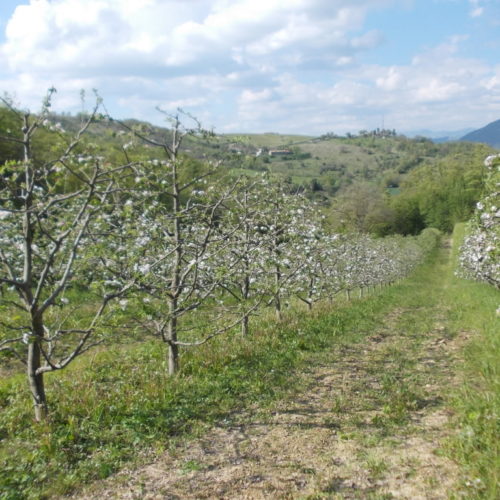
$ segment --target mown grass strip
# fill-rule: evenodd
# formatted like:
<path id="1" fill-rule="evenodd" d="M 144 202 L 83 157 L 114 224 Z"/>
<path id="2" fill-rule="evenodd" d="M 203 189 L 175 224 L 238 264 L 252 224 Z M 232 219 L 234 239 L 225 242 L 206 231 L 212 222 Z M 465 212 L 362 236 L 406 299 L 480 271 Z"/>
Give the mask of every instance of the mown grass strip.
<path id="1" fill-rule="evenodd" d="M 463 351 L 464 363 L 461 367 L 460 379 L 462 384 L 449 400 L 456 413 L 455 421 L 459 431 L 450 444 L 449 455 L 461 465 L 463 473 L 459 498 L 478 499 L 495 499 L 500 497 L 499 473 L 500 469 L 499 437 L 500 429 L 500 319 L 495 312 L 500 303 L 500 292 L 489 285 L 462 279 L 452 275 L 457 265 L 457 253 L 464 236 L 464 225 L 458 225 L 455 230 L 449 285 L 447 289 L 447 295 L 450 306 L 450 326 L 455 333 L 465 333 L 470 337 Z"/>

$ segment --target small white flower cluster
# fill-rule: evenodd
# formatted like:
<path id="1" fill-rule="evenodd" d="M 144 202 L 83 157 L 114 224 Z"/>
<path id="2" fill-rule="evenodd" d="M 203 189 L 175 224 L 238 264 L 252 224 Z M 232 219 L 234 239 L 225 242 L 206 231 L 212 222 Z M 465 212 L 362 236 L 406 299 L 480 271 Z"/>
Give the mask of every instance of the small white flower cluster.
<path id="1" fill-rule="evenodd" d="M 49 130 L 50 131 L 55 132 L 64 133 L 65 131 L 60 122 L 53 123 L 48 119 L 47 118 L 42 121 L 42 126 Z"/>
<path id="2" fill-rule="evenodd" d="M 460 251 L 461 274 L 466 277 L 488 282 L 500 289 L 500 177 L 500 155 L 490 155 L 484 161 L 485 166 L 488 170 L 488 177 L 486 183 L 486 194 L 476 205 L 475 213 L 469 224 L 469 231 Z"/>

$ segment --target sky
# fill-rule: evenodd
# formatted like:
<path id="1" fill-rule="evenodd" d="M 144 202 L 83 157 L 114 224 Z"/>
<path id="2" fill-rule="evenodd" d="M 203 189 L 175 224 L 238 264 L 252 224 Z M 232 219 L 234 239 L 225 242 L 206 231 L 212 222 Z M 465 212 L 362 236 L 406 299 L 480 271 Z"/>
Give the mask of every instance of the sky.
<path id="1" fill-rule="evenodd" d="M 480 127 L 500 118 L 500 0 L 0 0 L 0 92 L 7 92 L 21 106 L 36 112 L 48 88 L 57 88 L 53 109 L 74 113 L 83 109 L 79 91 L 97 89 L 108 111 L 117 118 L 135 118 L 161 124 L 163 119 L 156 106 L 173 113 L 180 107 L 198 118 L 204 126 L 220 133 L 278 132 L 317 135 L 329 132 L 340 134 L 385 127 L 405 134 L 416 130 L 451 131 Z"/>

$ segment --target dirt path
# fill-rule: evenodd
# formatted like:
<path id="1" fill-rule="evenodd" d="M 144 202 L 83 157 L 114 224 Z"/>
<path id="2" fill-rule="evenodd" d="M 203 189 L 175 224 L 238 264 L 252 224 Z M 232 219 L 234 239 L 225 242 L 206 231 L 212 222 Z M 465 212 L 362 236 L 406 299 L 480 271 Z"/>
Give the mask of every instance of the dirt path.
<path id="1" fill-rule="evenodd" d="M 453 464 L 439 453 L 439 448 L 450 432 L 449 416 L 443 402 L 443 391 L 454 384 L 453 367 L 462 338 L 451 339 L 446 330 L 445 310 L 439 304 L 431 310 L 411 306 L 394 309 L 380 328 L 361 343 L 338 348 L 318 359 L 304 375 L 307 389 L 294 396 L 293 400 L 281 401 L 271 408 L 238 413 L 209 432 L 200 440 L 186 443 L 154 463 L 138 470 L 126 471 L 90 488 L 78 498 L 177 499 L 215 498 L 220 499 L 311 499 L 322 498 L 345 499 L 446 499 L 458 473 Z"/>

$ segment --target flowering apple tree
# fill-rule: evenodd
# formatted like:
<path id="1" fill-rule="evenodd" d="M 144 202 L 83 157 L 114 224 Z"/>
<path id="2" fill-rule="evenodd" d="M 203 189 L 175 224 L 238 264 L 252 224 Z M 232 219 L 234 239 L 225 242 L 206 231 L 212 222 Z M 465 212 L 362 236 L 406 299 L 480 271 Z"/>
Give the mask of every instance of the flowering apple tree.
<path id="1" fill-rule="evenodd" d="M 181 154 L 180 149 L 184 138 L 189 135 L 193 139 L 201 138 L 205 135 L 195 120 L 192 128 L 184 127 L 179 115 L 167 116 L 172 125 L 169 138 L 163 140 L 145 135 L 122 124 L 137 139 L 159 151 L 160 159 L 144 161 L 141 167 L 136 169 L 135 185 L 130 191 L 120 223 L 122 237 L 126 240 L 121 247 L 127 254 L 126 258 L 118 258 L 108 268 L 113 270 L 112 278 L 120 285 L 133 279 L 135 283 L 134 290 L 127 299 L 139 304 L 144 314 L 136 319 L 145 333 L 159 337 L 167 346 L 167 363 L 169 376 L 175 374 L 179 368 L 179 348 L 200 345 L 236 325 L 240 318 L 222 325 L 213 317 L 209 322 L 211 327 L 202 331 L 195 326 L 196 316 L 204 306 L 204 313 L 211 317 L 217 310 L 217 292 L 223 283 L 235 270 L 239 259 L 221 260 L 219 256 L 226 253 L 231 243 L 231 234 L 237 227 L 226 229 L 221 221 L 239 181 L 225 182 L 218 176 L 219 164 L 196 161 Z M 184 175 L 187 169 L 191 175 Z M 183 118 L 192 119 L 188 114 Z"/>
<path id="2" fill-rule="evenodd" d="M 266 305 L 272 292 L 268 279 L 267 258 L 264 248 L 269 248 L 272 243 L 272 235 L 264 224 L 263 207 L 264 203 L 262 195 L 268 187 L 268 179 L 259 176 L 254 178 L 242 177 L 224 214 L 219 227 L 229 238 L 224 252 L 220 252 L 215 256 L 217 261 L 213 263 L 215 269 L 228 266 L 234 271 L 225 275 L 220 283 L 221 301 L 226 312 L 232 317 L 241 318 L 241 332 L 243 336 L 248 335 L 250 317 L 256 313 L 261 306 Z"/>
<path id="3" fill-rule="evenodd" d="M 294 193 L 287 184 L 276 182 L 268 182 L 261 194 L 262 204 L 258 228 L 261 234 L 260 250 L 265 259 L 266 279 L 265 287 L 270 292 L 277 319 L 281 321 L 283 302 L 297 290 L 297 282 L 300 282 L 299 288 L 305 288 L 303 281 L 304 277 L 299 277 L 299 272 L 306 263 L 313 260 L 313 243 L 319 228 L 316 222 L 317 214 L 308 200 L 299 193 Z"/>
<path id="4" fill-rule="evenodd" d="M 487 282 L 500 289 L 500 155 L 493 155 L 485 158 L 485 166 L 488 170 L 488 177 L 486 183 L 486 195 L 477 203 L 475 213 L 469 225 L 470 230 L 461 248 L 460 257 L 461 268 L 465 276 Z"/>
<path id="5" fill-rule="evenodd" d="M 101 341 L 96 335 L 96 329 L 111 300 L 120 296 L 130 285 L 126 284 L 104 295 L 91 297 L 91 313 L 83 318 L 75 312 L 78 308 L 75 290 L 84 282 L 85 254 L 92 242 L 90 236 L 102 210 L 113 211 L 113 197 L 116 192 L 115 178 L 119 173 L 122 177 L 128 166 L 111 167 L 101 158 L 88 153 L 82 153 L 81 138 L 98 115 L 99 99 L 73 138 L 51 124 L 49 111 L 55 90 L 51 88 L 39 114 L 19 111 L 7 100 L 3 101 L 18 122 L 22 133 L 0 137 L 0 140 L 15 142 L 22 146 L 23 160 L 7 162 L 1 167 L 0 190 L 0 309 L 8 313 L 0 320 L 0 354 L 16 357 L 26 365 L 29 386 L 33 400 L 36 420 L 43 420 L 47 414 L 47 401 L 44 383 L 44 374 L 66 368 L 74 359 Z M 55 134 L 54 144 L 60 148 L 51 161 L 40 160 L 33 148 L 34 138 L 42 131 Z"/>

